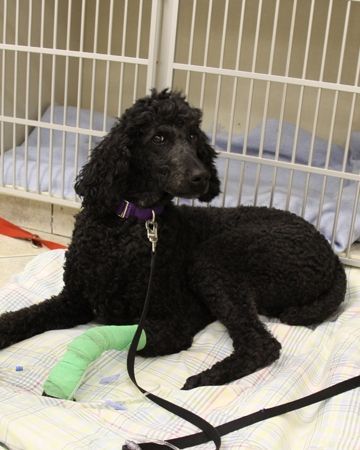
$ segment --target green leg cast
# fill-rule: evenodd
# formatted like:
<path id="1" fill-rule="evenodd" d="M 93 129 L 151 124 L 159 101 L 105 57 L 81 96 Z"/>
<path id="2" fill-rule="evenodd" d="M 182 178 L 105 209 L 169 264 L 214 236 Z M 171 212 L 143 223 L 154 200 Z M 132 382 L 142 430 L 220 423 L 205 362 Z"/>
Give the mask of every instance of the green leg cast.
<path id="1" fill-rule="evenodd" d="M 123 350 L 129 347 L 137 328 L 137 324 L 128 326 L 103 326 L 91 328 L 81 335 L 77 337 L 70 343 L 64 356 L 51 371 L 44 385 L 44 395 L 62 399 L 73 399 L 76 392 L 90 363 L 98 359 L 105 350 Z M 146 344 L 146 336 L 143 330 L 137 350 L 142 350 Z"/>

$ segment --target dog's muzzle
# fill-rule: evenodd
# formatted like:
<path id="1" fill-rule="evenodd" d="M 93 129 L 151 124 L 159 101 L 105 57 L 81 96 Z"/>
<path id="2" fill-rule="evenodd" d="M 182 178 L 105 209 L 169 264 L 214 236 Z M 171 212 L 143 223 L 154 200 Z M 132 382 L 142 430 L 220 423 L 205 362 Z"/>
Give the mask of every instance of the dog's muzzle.
<path id="1" fill-rule="evenodd" d="M 196 198 L 202 195 L 206 194 L 209 188 L 210 174 L 205 170 L 195 170 L 190 173 L 186 175 L 178 175 L 174 174 L 169 180 L 169 183 L 167 187 L 167 192 L 173 196 L 177 197 L 190 198 Z"/>
<path id="2" fill-rule="evenodd" d="M 202 194 L 206 193 L 208 189 L 209 185 L 210 175 L 207 170 L 194 170 L 189 177 L 189 183 L 190 191 L 195 193 Z"/>

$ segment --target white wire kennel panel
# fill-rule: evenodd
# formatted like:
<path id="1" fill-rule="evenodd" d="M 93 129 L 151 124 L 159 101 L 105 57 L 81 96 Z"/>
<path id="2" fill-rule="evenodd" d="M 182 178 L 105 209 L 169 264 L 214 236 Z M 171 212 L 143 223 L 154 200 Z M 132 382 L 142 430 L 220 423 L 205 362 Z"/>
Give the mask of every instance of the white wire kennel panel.
<path id="1" fill-rule="evenodd" d="M 0 0 L 0 192 L 71 206 L 78 204 L 72 189 L 73 179 L 98 138 L 104 135 L 114 117 L 154 85 L 160 88 L 170 86 L 184 90 L 192 103 L 204 110 L 204 127 L 220 154 L 220 171 L 223 182 L 223 194 L 218 201 L 219 205 L 256 204 L 290 209 L 310 220 L 326 235 L 337 251 L 345 251 L 344 260 L 359 265 L 353 257 L 353 244 L 359 230 L 359 128 L 359 80 L 360 2 L 343 0 L 12 0 Z"/>
<path id="2" fill-rule="evenodd" d="M 155 67 L 160 14 L 159 0 L 0 0 L 0 188 L 1 193 L 72 206 L 78 202 L 72 189 L 66 185 L 72 185 L 75 176 L 97 139 L 103 135 L 117 116 L 138 97 L 143 96 L 154 85 Z"/>
<path id="3" fill-rule="evenodd" d="M 346 262 L 358 265 L 352 243 L 357 239 L 359 231 L 359 187 L 360 117 L 359 86 L 360 2 L 337 0 L 191 0 L 179 0 L 178 5 L 178 22 L 175 55 L 172 66 L 172 84 L 185 90 L 191 102 L 200 106 L 204 112 L 204 127 L 223 160 L 222 168 L 223 186 L 222 205 L 248 204 L 272 206 L 293 210 L 315 224 L 327 237 Z"/>

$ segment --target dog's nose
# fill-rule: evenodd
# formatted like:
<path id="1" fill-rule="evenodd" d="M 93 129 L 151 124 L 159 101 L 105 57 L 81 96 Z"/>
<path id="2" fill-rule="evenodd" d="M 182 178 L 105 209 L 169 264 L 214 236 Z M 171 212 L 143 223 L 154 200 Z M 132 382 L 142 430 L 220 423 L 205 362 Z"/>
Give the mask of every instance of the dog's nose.
<path id="1" fill-rule="evenodd" d="M 195 187 L 197 186 L 201 186 L 208 182 L 209 180 L 209 176 L 208 172 L 204 170 L 199 169 L 193 171 L 190 177 L 190 181 L 191 185 Z"/>

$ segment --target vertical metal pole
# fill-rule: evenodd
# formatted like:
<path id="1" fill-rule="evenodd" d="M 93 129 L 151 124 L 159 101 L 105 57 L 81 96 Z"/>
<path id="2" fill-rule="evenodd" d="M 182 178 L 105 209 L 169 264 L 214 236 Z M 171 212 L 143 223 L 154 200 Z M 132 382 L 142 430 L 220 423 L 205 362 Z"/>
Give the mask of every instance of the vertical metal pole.
<path id="1" fill-rule="evenodd" d="M 238 83 L 238 78 L 234 76 L 233 83 L 232 96 L 232 100 L 230 112 L 230 120 L 227 141 L 227 145 L 226 152 L 231 153 L 232 139 L 234 127 L 235 113 Z M 244 25 L 244 17 L 246 0 L 243 0 L 241 7 L 238 38 L 236 56 L 235 69 L 239 71 L 240 62 L 241 48 L 243 35 Z M 226 158 L 226 163 L 224 175 L 223 192 L 223 196 L 222 205 L 225 206 L 225 203 L 227 191 L 227 186 L 229 174 L 229 170 L 230 158 Z M 245 162 L 242 162 L 241 169 L 243 168 Z"/>
<path id="2" fill-rule="evenodd" d="M 315 0 L 312 0 L 310 7 L 309 17 L 307 33 L 304 58 L 302 74 L 302 78 L 305 79 L 308 66 L 311 37 L 313 26 L 314 13 L 315 5 Z M 297 114 L 294 137 L 293 145 L 292 150 L 291 163 L 294 164 L 296 159 L 296 155 L 298 142 L 298 133 L 299 135 L 301 117 L 303 106 L 303 101 L 305 85 L 301 85 L 298 104 Z M 285 209 L 288 210 L 290 205 L 292 186 L 293 183 L 294 169 L 291 169 L 289 178 L 287 191 L 286 198 L 286 204 Z"/>
<path id="3" fill-rule="evenodd" d="M 294 0 L 291 17 L 288 45 L 287 51 L 285 72 L 285 76 L 288 77 L 290 69 L 291 58 L 294 36 L 295 23 L 297 8 L 297 0 Z M 287 90 L 288 84 L 284 82 L 283 89 L 280 110 L 279 122 L 279 126 L 276 143 L 275 156 L 275 160 L 279 159 L 282 131 L 283 124 L 285 111 L 285 107 L 287 95 Z M 274 196 L 276 187 L 277 173 L 278 169 L 276 166 L 273 173 L 272 182 L 271 193 L 269 206 L 272 207 L 273 206 Z"/>
<path id="4" fill-rule="evenodd" d="M 204 53 L 203 66 L 205 67 L 207 66 L 208 54 L 209 45 L 210 31 L 212 14 L 213 0 L 209 0 L 208 8 L 207 23 L 206 29 L 205 46 Z M 204 71 L 202 74 L 201 86 L 200 95 L 200 107 L 202 110 L 204 103 L 205 84 L 206 82 L 206 74 Z"/>
<path id="5" fill-rule="evenodd" d="M 54 122 L 54 116 L 55 94 L 55 85 L 56 63 L 56 55 L 54 54 L 52 55 L 51 74 L 51 85 L 50 118 L 50 123 L 53 124 Z M 49 130 L 50 135 L 49 146 L 49 170 L 48 177 L 49 195 L 52 195 L 52 190 L 53 168 L 53 137 L 54 129 Z M 55 0 L 54 7 L 54 17 L 53 40 L 53 50 L 55 51 L 57 43 L 57 36 L 58 14 L 58 0 Z"/>
<path id="6" fill-rule="evenodd" d="M 30 85 L 30 56 L 31 54 L 28 50 L 26 53 L 26 77 L 25 100 L 25 119 L 28 120 L 29 118 L 29 107 Z M 28 191 L 28 137 L 29 127 L 27 124 L 25 127 L 24 156 L 24 164 L 25 178 L 25 182 L 24 186 L 26 191 Z M 28 20 L 28 27 L 27 44 L 29 48 L 31 46 L 32 28 L 32 10 L 33 8 L 32 4 L 32 0 L 29 1 Z"/>
<path id="7" fill-rule="evenodd" d="M 194 33 L 196 18 L 197 0 L 193 0 L 192 14 L 191 25 L 190 37 L 188 55 L 188 59 L 187 61 L 188 65 L 191 65 L 193 51 L 194 37 Z M 187 97 L 189 93 L 190 83 L 191 73 L 188 69 L 186 72 L 185 93 Z"/>
<path id="8" fill-rule="evenodd" d="M 350 17 L 350 2 L 348 2 L 345 16 L 343 33 L 340 54 L 340 58 L 338 68 L 337 79 L 337 83 L 340 84 L 343 65 L 347 34 L 348 25 Z M 339 92 L 340 91 L 336 90 L 334 95 L 334 99 L 332 112 L 330 130 L 327 148 L 326 154 L 325 169 L 329 169 L 329 165 L 333 135 L 335 124 Z M 320 201 L 318 210 L 318 214 L 316 226 L 318 228 L 320 224 L 326 190 L 327 182 L 328 178 L 325 176 L 323 180 L 322 188 L 320 197 Z"/>
<path id="9" fill-rule="evenodd" d="M 266 83 L 266 89 L 262 122 L 261 131 L 259 150 L 259 157 L 263 158 L 264 145 L 265 135 L 265 130 L 268 112 L 270 89 L 270 79 Z M 270 53 L 268 70 L 268 74 L 271 75 L 273 70 L 273 66 L 275 46 L 278 25 L 279 9 L 279 0 L 276 0 L 275 10 L 274 15 L 272 36 Z M 260 178 L 262 165 L 258 165 L 256 172 L 255 182 L 254 205 L 257 206 L 259 188 L 260 182 Z"/>
<path id="10" fill-rule="evenodd" d="M 1 121 L 0 126 L 0 150 L 1 160 L 0 169 L 1 167 L 0 174 L 0 185 L 4 185 L 4 154 L 5 150 L 4 135 L 5 128 L 3 120 Z M 0 112 L 2 116 L 5 114 L 5 68 L 6 60 L 5 56 L 6 52 L 3 48 L 2 52 L 2 60 L 1 83 L 1 99 Z M 3 31 L 2 42 L 6 44 L 7 20 L 7 0 L 4 0 L 3 7 Z"/>
<path id="11" fill-rule="evenodd" d="M 143 10 L 143 0 L 140 0 L 139 6 L 138 19 L 137 29 L 136 48 L 136 58 L 139 58 L 140 52 L 141 32 L 142 28 Z M 135 64 L 134 82 L 133 87 L 133 101 L 135 102 L 137 95 L 138 75 L 139 69 L 139 65 Z"/>
<path id="12" fill-rule="evenodd" d="M 90 101 L 90 113 L 89 128 L 93 130 L 94 101 L 95 93 L 95 88 L 96 66 L 96 59 L 93 57 L 92 62 L 91 88 Z M 93 53 L 97 53 L 97 45 L 98 35 L 99 23 L 98 25 L 99 19 L 99 0 L 96 0 L 95 13 L 95 19 L 94 30 Z M 91 139 L 89 139 L 90 144 Z"/>
<path id="13" fill-rule="evenodd" d="M 103 124 L 102 129 L 105 133 L 106 129 L 106 119 L 108 112 L 109 87 L 110 69 L 110 63 L 109 59 L 106 60 L 105 79 L 104 105 L 103 114 Z M 110 0 L 110 7 L 109 5 L 110 10 L 108 28 L 107 54 L 110 55 L 111 53 L 112 38 L 113 30 L 113 22 L 114 4 L 114 0 Z M 92 128 L 92 125 L 89 126 Z"/>
<path id="14" fill-rule="evenodd" d="M 162 4 L 162 15 L 161 38 L 159 44 L 159 57 L 155 80 L 155 87 L 162 89 L 172 86 L 173 74 L 173 64 L 175 56 L 176 37 L 178 13 L 179 4 L 179 0 L 159 0 Z"/>
<path id="15" fill-rule="evenodd" d="M 39 53 L 39 72 L 38 95 L 38 121 L 41 122 L 42 106 L 42 100 L 43 78 L 43 53 Z M 37 147 L 36 166 L 36 183 L 37 193 L 41 194 L 40 193 L 41 189 L 40 188 L 40 160 L 41 138 L 41 126 L 38 127 L 37 143 Z M 40 40 L 40 47 L 44 49 L 44 31 L 45 9 L 45 4 L 44 0 L 41 0 L 41 17 Z"/>
<path id="16" fill-rule="evenodd" d="M 328 10 L 326 26 L 323 48 L 319 80 L 322 81 L 323 79 L 325 67 L 326 57 L 328 46 L 331 19 L 332 15 L 333 4 L 333 0 L 330 0 Z M 319 115 L 320 103 L 321 95 L 322 91 L 321 88 L 318 88 L 317 93 L 314 117 L 309 155 L 308 160 L 308 166 L 311 166 L 313 157 L 314 150 L 314 146 Z M 310 177 L 309 172 L 306 177 L 305 187 L 304 191 L 302 209 L 301 215 L 304 216 L 307 202 Z"/>
<path id="17" fill-rule="evenodd" d="M 128 0 L 125 0 L 123 20 L 122 38 L 121 55 L 125 57 L 126 45 L 127 24 L 128 14 Z M 117 115 L 120 116 L 122 111 L 123 88 L 124 86 L 124 64 L 126 63 L 121 62 L 120 64 L 119 85 L 119 89 L 118 110 Z"/>
<path id="18" fill-rule="evenodd" d="M 76 128 L 78 129 L 80 125 L 80 116 L 82 96 L 83 70 L 83 58 L 81 55 L 79 58 L 79 68 L 77 84 L 77 93 Z M 87 0 L 82 0 L 81 9 L 80 41 L 79 48 L 80 52 L 83 52 L 84 48 L 85 28 L 86 1 Z M 79 161 L 79 130 L 76 131 L 75 148 L 74 175 L 76 177 L 79 169 L 78 165 Z M 74 199 L 76 202 L 76 194 L 74 194 Z"/>
<path id="19" fill-rule="evenodd" d="M 220 96 L 222 84 L 222 76 L 219 74 L 217 77 L 217 83 L 215 101 L 213 119 L 213 123 L 211 141 L 212 145 L 214 146 L 216 142 L 216 138 L 218 122 L 219 113 L 220 105 Z M 226 0 L 224 10 L 224 14 L 222 28 L 222 35 L 221 40 L 220 55 L 219 68 L 223 68 L 224 60 L 225 44 L 227 28 L 229 8 L 229 2 L 230 1 Z M 227 185 L 229 159 L 226 158 L 226 165 L 224 175 L 224 185 Z M 222 205 L 225 205 L 226 192 L 224 189 L 222 196 Z"/>
<path id="20" fill-rule="evenodd" d="M 252 108 L 254 85 L 254 78 L 251 78 L 248 96 L 248 100 L 246 117 L 244 135 L 243 152 L 246 156 L 247 150 L 247 143 L 248 139 L 250 122 Z M 252 63 L 251 72 L 255 72 L 256 66 L 259 43 L 260 24 L 261 20 L 261 15 L 263 6 L 263 0 L 259 0 L 257 14 L 255 33 L 254 40 L 254 48 L 252 58 Z M 239 205 L 241 201 L 244 179 L 244 174 L 245 164 L 243 164 L 241 168 L 240 179 L 240 184 L 239 189 L 238 200 L 237 204 Z"/>
<path id="21" fill-rule="evenodd" d="M 67 119 L 68 96 L 69 74 L 69 57 L 70 56 L 66 55 L 65 60 L 65 68 L 64 91 L 64 98 L 63 121 L 63 125 L 66 125 Z M 65 159 L 66 149 L 67 134 L 64 130 L 62 134 L 61 167 L 61 195 L 64 199 L 65 181 L 65 171 L 66 157 Z M 67 17 L 66 28 L 66 50 L 69 51 L 70 49 L 71 19 L 72 11 L 72 0 L 69 0 L 68 5 Z"/>
<path id="22" fill-rule="evenodd" d="M 18 80 L 18 53 L 17 49 L 14 53 L 14 81 L 13 88 L 14 86 L 13 93 L 13 116 L 15 120 L 17 116 L 17 102 Z M 12 148 L 13 154 L 13 187 L 16 187 L 16 156 L 16 124 L 14 121 L 13 126 L 13 150 Z M 15 44 L 17 47 L 19 40 L 19 0 L 16 0 L 15 19 Z"/>

